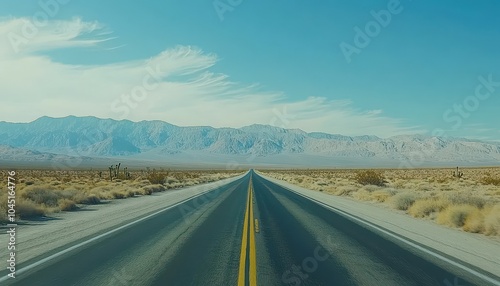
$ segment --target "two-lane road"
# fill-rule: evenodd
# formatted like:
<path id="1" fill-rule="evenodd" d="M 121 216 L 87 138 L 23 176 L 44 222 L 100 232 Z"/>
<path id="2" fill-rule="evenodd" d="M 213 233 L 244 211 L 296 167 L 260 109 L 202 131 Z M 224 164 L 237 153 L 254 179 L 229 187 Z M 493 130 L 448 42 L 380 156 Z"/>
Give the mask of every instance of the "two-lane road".
<path id="1" fill-rule="evenodd" d="M 50 253 L 18 265 L 17 279 L 5 279 L 7 271 L 1 271 L 0 285 L 208 285 L 443 285 L 447 286 L 470 285 L 499 285 L 498 278 L 443 255 L 437 251 L 400 239 L 395 239 L 398 234 L 388 234 L 364 225 L 329 208 L 264 179 L 252 171 L 244 177 L 207 193 L 161 210 L 156 210 L 149 215 L 115 228 L 54 250 Z"/>
<path id="2" fill-rule="evenodd" d="M 257 240 L 258 256 L 258 263 L 257 267 L 260 285 L 443 285 L 447 286 L 470 285 L 499 285 L 498 278 L 475 269 L 482 278 L 470 272 L 468 267 L 463 268 L 455 266 L 462 263 L 441 255 L 438 251 L 421 246 L 415 247 L 411 245 L 415 242 L 394 238 L 397 234 L 388 235 L 346 217 L 331 209 L 255 175 L 253 181 L 260 224 L 260 233 Z"/>

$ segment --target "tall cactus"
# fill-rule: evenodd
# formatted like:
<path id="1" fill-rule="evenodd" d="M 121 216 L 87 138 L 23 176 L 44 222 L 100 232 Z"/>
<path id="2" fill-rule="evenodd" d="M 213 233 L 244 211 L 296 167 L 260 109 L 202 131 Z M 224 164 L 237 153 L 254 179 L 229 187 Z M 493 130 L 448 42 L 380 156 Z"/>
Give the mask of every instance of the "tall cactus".
<path id="1" fill-rule="evenodd" d="M 453 172 L 453 176 L 457 178 L 462 178 L 463 176 L 463 172 L 460 171 L 458 166 L 457 165 L 456 171 Z"/>
<path id="2" fill-rule="evenodd" d="M 114 167 L 112 164 L 109 168 L 110 176 L 110 181 L 114 180 L 113 179 Z"/>

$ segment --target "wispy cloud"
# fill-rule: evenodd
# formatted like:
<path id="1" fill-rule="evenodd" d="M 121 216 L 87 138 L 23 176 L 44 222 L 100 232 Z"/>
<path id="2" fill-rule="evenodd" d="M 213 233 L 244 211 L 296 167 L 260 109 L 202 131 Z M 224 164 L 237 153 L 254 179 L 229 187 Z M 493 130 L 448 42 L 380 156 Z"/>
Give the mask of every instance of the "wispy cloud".
<path id="1" fill-rule="evenodd" d="M 485 124 L 477 123 L 472 123 L 464 125 L 463 130 L 465 132 L 468 134 L 467 138 L 471 139 L 491 141 L 499 141 L 497 133 L 500 132 L 498 129 L 494 128 L 487 127 Z"/>
<path id="2" fill-rule="evenodd" d="M 16 52 L 8 39 L 4 37 L 0 44 L 0 93 L 2 97 L 0 108 L 1 120 L 12 121 L 31 121 L 43 115 L 59 117 L 70 115 L 85 116 L 90 115 L 107 118 L 138 120 L 162 120 L 179 125 L 209 125 L 217 127 L 239 127 L 255 123 L 276 125 L 288 128 L 298 128 L 308 131 L 319 131 L 351 135 L 372 134 L 384 137 L 395 135 L 422 132 L 418 127 L 407 126 L 403 120 L 384 116 L 383 110 L 361 110 L 355 107 L 355 103 L 348 100 L 329 100 L 323 97 L 309 97 L 299 101 L 292 101 L 280 91 L 267 91 L 257 84 L 244 84 L 231 81 L 228 75 L 215 73 L 210 70 L 217 62 L 217 56 L 195 47 L 178 45 L 148 59 L 101 65 L 73 65 L 57 62 L 40 52 L 64 48 L 83 47 L 97 47 L 106 50 L 101 44 L 113 38 L 109 29 L 97 22 L 86 22 L 76 18 L 68 21 L 53 21 L 39 30 L 37 35 Z M 0 35 L 18 31 L 26 19 L 13 18 L 9 19 L 0 19 Z"/>
<path id="3" fill-rule="evenodd" d="M 48 21 L 46 26 L 35 26 L 29 18 L 12 18 L 6 19 L 0 22 L 0 34 L 4 35 L 3 40 L 7 43 L 2 43 L 1 51 L 3 55 L 13 56 L 17 54 L 23 55 L 34 52 L 40 51 L 74 47 L 86 47 L 93 46 L 111 39 L 111 31 L 106 31 L 104 27 L 97 22 L 85 22 L 78 18 L 74 18 L 70 21 L 56 20 Z"/>

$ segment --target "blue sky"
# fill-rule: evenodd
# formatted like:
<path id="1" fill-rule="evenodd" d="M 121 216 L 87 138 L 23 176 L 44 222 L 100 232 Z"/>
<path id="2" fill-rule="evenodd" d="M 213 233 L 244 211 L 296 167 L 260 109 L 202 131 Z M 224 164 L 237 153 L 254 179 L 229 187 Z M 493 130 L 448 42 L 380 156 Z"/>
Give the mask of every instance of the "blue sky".
<path id="1" fill-rule="evenodd" d="M 321 5 L 303 1 L 227 1 L 87 1 L 49 0 L 46 7 L 33 1 L 0 1 L 0 90 L 2 101 L 0 120 L 22 122 L 30 121 L 42 116 L 90 115 L 114 119 L 147 120 L 158 119 L 179 125 L 203 125 L 239 127 L 256 123 L 350 135 L 372 134 L 385 137 L 403 134 L 422 133 L 493 140 L 500 140 L 499 118 L 500 92 L 500 1 L 322 1 Z M 37 31 L 30 34 L 26 28 L 30 22 Z M 356 51 L 349 55 L 340 47 L 349 47 Z"/>

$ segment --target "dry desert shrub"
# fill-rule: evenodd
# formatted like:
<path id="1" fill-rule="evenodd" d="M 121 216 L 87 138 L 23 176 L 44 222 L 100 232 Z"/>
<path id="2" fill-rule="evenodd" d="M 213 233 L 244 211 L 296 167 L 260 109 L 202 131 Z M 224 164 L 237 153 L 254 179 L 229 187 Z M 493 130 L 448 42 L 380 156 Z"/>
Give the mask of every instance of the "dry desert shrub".
<path id="1" fill-rule="evenodd" d="M 325 180 L 318 180 L 317 182 L 316 180 L 316 184 L 320 186 L 328 186 L 329 184 L 329 182 Z"/>
<path id="2" fill-rule="evenodd" d="M 44 208 L 29 200 L 17 200 L 16 203 L 16 214 L 22 219 L 30 219 L 38 217 L 43 216 L 46 214 L 46 210 Z"/>
<path id="3" fill-rule="evenodd" d="M 467 194 L 458 194 L 448 195 L 447 199 L 451 203 L 449 204 L 458 205 L 469 205 L 474 206 L 478 208 L 483 208 L 487 202 L 485 198 L 477 196 L 472 195 L 469 193 L 465 193 Z"/>
<path id="4" fill-rule="evenodd" d="M 367 201 L 371 200 L 371 192 L 370 192 L 366 190 L 362 189 L 355 192 L 352 195 L 352 197 L 358 200 Z"/>
<path id="5" fill-rule="evenodd" d="M 386 181 L 384 177 L 381 172 L 372 170 L 368 170 L 364 171 L 361 171 L 357 173 L 355 179 L 359 184 L 366 185 L 384 186 L 386 183 Z"/>
<path id="6" fill-rule="evenodd" d="M 139 192 L 140 195 L 151 195 L 153 192 L 154 191 L 150 188 L 144 187 L 140 189 Z"/>
<path id="7" fill-rule="evenodd" d="M 60 195 L 50 188 L 50 186 L 43 185 L 39 186 L 34 185 L 24 188 L 20 193 L 20 197 L 26 200 L 29 200 L 39 205 L 44 205 L 49 207 L 53 207 L 58 206 L 58 202 Z"/>
<path id="8" fill-rule="evenodd" d="M 408 213 L 414 217 L 421 218 L 430 216 L 433 213 L 438 213 L 443 210 L 449 205 L 449 201 L 445 199 L 439 198 L 428 198 L 426 199 L 418 200 L 413 203 L 408 209 Z"/>
<path id="9" fill-rule="evenodd" d="M 407 180 L 405 180 L 397 178 L 392 181 L 391 186 L 393 186 L 395 188 L 402 189 L 405 185 L 407 182 Z"/>
<path id="10" fill-rule="evenodd" d="M 178 179 L 174 177 L 169 176 L 167 177 L 166 178 L 165 183 L 168 184 L 172 184 L 179 183 L 179 180 Z"/>
<path id="11" fill-rule="evenodd" d="M 75 202 L 69 199 L 64 199 L 66 198 L 59 200 L 59 205 L 58 205 L 60 210 L 63 211 L 73 211 L 77 209 L 78 208 Z"/>
<path id="12" fill-rule="evenodd" d="M 91 194 L 95 194 L 101 199 L 105 199 L 107 198 L 103 195 L 112 191 L 113 188 L 109 185 L 104 185 L 106 186 L 98 186 L 91 189 L 90 190 L 89 192 L 93 193 Z"/>
<path id="13" fill-rule="evenodd" d="M 488 235 L 500 235 L 500 204 L 496 204 L 496 205 L 490 208 L 485 211 L 484 226 L 484 233 Z"/>
<path id="14" fill-rule="evenodd" d="M 169 173 L 170 172 L 158 172 L 155 170 L 152 171 L 147 177 L 147 181 L 148 179 L 151 184 L 163 184 L 165 183 L 165 179 L 168 177 Z"/>
<path id="15" fill-rule="evenodd" d="M 348 185 L 347 186 L 343 186 L 337 187 L 335 192 L 334 193 L 335 195 L 342 196 L 347 196 L 351 195 L 351 193 L 355 192 L 359 189 L 357 187 Z"/>
<path id="16" fill-rule="evenodd" d="M 8 210 L 4 208 L 6 207 L 0 206 L 0 224 L 7 224 L 8 222 L 7 211 Z"/>
<path id="17" fill-rule="evenodd" d="M 417 196 L 413 193 L 409 192 L 400 192 L 391 197 L 391 203 L 395 209 L 402 210 L 406 210 L 417 200 Z"/>
<path id="18" fill-rule="evenodd" d="M 418 183 L 415 189 L 417 191 L 426 192 L 431 191 L 435 188 L 435 184 L 423 181 Z"/>
<path id="19" fill-rule="evenodd" d="M 100 200 L 98 196 L 94 194 L 89 194 L 91 195 L 88 195 L 79 200 L 76 201 L 77 203 L 91 205 L 99 204 L 100 202 Z"/>
<path id="20" fill-rule="evenodd" d="M 127 185 L 131 187 L 131 188 L 140 189 L 143 187 L 151 184 L 149 180 L 137 179 L 137 180 L 130 182 Z"/>
<path id="21" fill-rule="evenodd" d="M 384 188 L 379 186 L 373 185 L 365 185 L 360 188 L 360 190 L 365 190 L 371 193 L 376 191 L 384 189 Z"/>
<path id="22" fill-rule="evenodd" d="M 7 194 L 6 192 L 2 192 L 0 195 L 0 223 L 6 223 L 8 222 L 7 209 L 8 202 L 7 199 Z"/>
<path id="23" fill-rule="evenodd" d="M 165 191 L 165 187 L 164 186 L 159 184 L 154 184 L 156 185 L 151 185 L 143 187 L 144 192 L 148 194 L 151 194 L 155 192 L 160 192 Z"/>
<path id="24" fill-rule="evenodd" d="M 472 215 L 479 215 L 476 213 L 481 211 L 477 207 L 470 205 L 451 205 L 438 214 L 436 220 L 438 223 L 454 227 L 463 227 L 468 217 Z"/>
<path id="25" fill-rule="evenodd" d="M 474 212 L 469 213 L 464 223 L 463 228 L 464 231 L 475 233 L 484 233 L 485 227 L 485 212 L 482 210 L 476 209 L 478 210 L 472 211 Z"/>
<path id="26" fill-rule="evenodd" d="M 391 197 L 395 195 L 394 191 L 388 190 L 376 190 L 378 191 L 374 191 L 371 195 L 372 200 L 379 202 L 384 202 L 388 200 Z"/>
<path id="27" fill-rule="evenodd" d="M 110 194 L 109 199 L 122 199 L 126 197 L 126 195 L 122 192 L 116 191 L 112 191 Z"/>
<path id="28" fill-rule="evenodd" d="M 485 177 L 480 181 L 480 182 L 485 185 L 491 185 L 500 186 L 500 178 L 494 178 L 489 175 Z"/>

